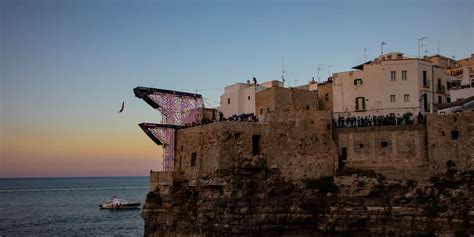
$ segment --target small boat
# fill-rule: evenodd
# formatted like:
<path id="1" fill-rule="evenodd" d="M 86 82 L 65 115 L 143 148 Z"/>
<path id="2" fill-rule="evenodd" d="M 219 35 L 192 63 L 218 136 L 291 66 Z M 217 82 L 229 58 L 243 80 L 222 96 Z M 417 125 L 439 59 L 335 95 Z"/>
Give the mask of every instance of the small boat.
<path id="1" fill-rule="evenodd" d="M 113 198 L 105 203 L 99 205 L 100 209 L 140 209 L 140 207 L 141 203 L 137 202 L 130 202 L 126 200 L 114 197 Z"/>

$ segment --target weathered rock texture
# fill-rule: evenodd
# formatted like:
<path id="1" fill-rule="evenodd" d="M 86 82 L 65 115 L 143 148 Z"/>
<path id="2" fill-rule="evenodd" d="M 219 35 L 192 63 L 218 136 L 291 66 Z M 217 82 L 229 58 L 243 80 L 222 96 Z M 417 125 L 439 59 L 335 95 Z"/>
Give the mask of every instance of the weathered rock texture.
<path id="1" fill-rule="evenodd" d="M 145 236 L 389 236 L 474 236 L 473 153 L 473 112 L 447 116 L 429 116 L 427 125 L 353 129 L 335 131 L 339 147 L 339 160 L 344 146 L 349 150 L 345 167 L 336 172 L 336 167 L 341 167 L 338 163 L 338 149 L 332 138 L 331 113 L 304 107 L 266 113 L 264 123 L 235 122 L 221 122 L 177 131 L 175 147 L 175 172 L 151 172 L 151 191 L 148 195 L 142 214 L 145 221 Z M 365 149 L 359 151 L 361 143 Z M 374 171 L 385 174 L 386 178 Z"/>
<path id="2" fill-rule="evenodd" d="M 145 236 L 374 236 L 467 236 L 474 234 L 474 196 L 472 192 L 474 173 L 451 170 L 447 176 L 432 179 L 429 183 L 418 184 L 414 181 L 385 180 L 382 176 L 361 171 L 347 170 L 342 174 L 332 177 L 326 177 L 296 181 L 288 181 L 284 179 L 278 169 L 271 169 L 264 165 L 255 165 L 244 168 L 221 170 L 220 175 L 212 178 L 202 177 L 191 180 L 175 175 L 171 182 L 158 186 L 156 190 L 149 193 L 142 213 L 145 223 Z"/>

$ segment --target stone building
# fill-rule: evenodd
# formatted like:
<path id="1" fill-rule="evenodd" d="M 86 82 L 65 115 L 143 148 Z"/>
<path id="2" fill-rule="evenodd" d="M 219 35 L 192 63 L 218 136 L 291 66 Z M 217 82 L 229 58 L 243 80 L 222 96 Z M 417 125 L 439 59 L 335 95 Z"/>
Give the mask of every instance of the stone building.
<path id="1" fill-rule="evenodd" d="M 440 115 L 428 115 L 427 120 L 427 142 L 428 160 L 430 168 L 431 176 L 439 175 L 446 172 L 448 168 L 447 162 L 451 160 L 451 165 L 457 169 L 463 171 L 474 170 L 474 112 L 463 112 L 465 113 L 460 113 L 438 116 Z"/>
<path id="2" fill-rule="evenodd" d="M 220 104 L 219 111 L 221 111 L 225 117 L 230 117 L 234 115 L 247 114 L 256 113 L 255 106 L 256 101 L 255 98 L 255 94 L 259 91 L 266 89 L 264 88 L 279 87 L 283 87 L 283 82 L 275 80 L 259 84 L 255 84 L 248 81 L 245 83 L 238 83 L 225 87 L 223 95 L 220 98 Z"/>
<path id="3" fill-rule="evenodd" d="M 415 114 L 419 112 L 433 112 L 434 105 L 448 102 L 447 81 L 448 75 L 445 69 L 440 67 L 428 60 L 415 58 L 405 58 L 402 53 L 388 53 L 381 56 L 372 61 L 353 67 L 354 71 L 342 72 L 333 74 L 333 92 L 334 98 L 333 109 L 336 116 L 360 116 L 396 114 L 402 114 L 408 112 Z"/>
<path id="4" fill-rule="evenodd" d="M 190 180 L 205 176 L 212 177 L 225 170 L 230 170 L 252 164 L 263 162 L 272 168 L 279 169 L 284 177 L 290 180 L 296 180 L 306 178 L 314 178 L 333 175 L 335 162 L 337 155 L 336 147 L 331 137 L 330 122 L 330 114 L 325 111 L 298 111 L 276 112 L 267 115 L 265 123 L 226 121 L 195 127 L 178 130 L 176 134 L 175 166 L 177 172 L 181 173 Z"/>
<path id="5" fill-rule="evenodd" d="M 264 121 L 265 114 L 275 112 L 282 112 L 300 110 L 318 110 L 319 104 L 318 95 L 316 91 L 311 91 L 304 89 L 291 88 L 275 87 L 271 87 L 261 91 L 256 94 L 256 104 L 257 116 L 259 119 L 259 121 Z"/>
<path id="6" fill-rule="evenodd" d="M 225 87 L 224 93 L 220 98 L 220 104 L 219 111 L 221 111 L 225 117 L 230 117 L 234 115 L 238 115 L 246 113 L 255 113 L 255 97 L 256 85 L 249 81 L 246 83 L 238 83 Z"/>
<path id="7" fill-rule="evenodd" d="M 326 81 L 318 84 L 318 91 L 317 89 L 319 101 L 319 109 L 326 111 L 331 111 L 332 113 L 333 107 L 333 96 L 334 98 L 333 91 L 333 83 L 332 78 L 330 78 Z"/>
<path id="8" fill-rule="evenodd" d="M 337 128 L 335 137 L 339 155 L 338 164 L 339 168 L 346 167 L 377 172 L 390 178 L 399 179 L 427 180 L 431 177 L 447 172 L 447 162 L 451 160 L 458 170 L 465 171 L 474 170 L 474 153 L 471 149 L 474 145 L 474 112 L 464 112 L 464 113 L 445 115 L 427 115 L 427 124 L 398 126 L 347 128 Z"/>
<path id="9" fill-rule="evenodd" d="M 426 145 L 426 131 L 423 125 L 407 125 L 405 126 L 371 127 L 351 128 L 341 128 L 337 129 L 337 141 L 339 152 L 339 168 L 347 167 L 377 172 L 390 178 L 401 179 L 406 179 L 425 180 L 429 178 L 428 163 L 428 157 L 425 149 Z"/>

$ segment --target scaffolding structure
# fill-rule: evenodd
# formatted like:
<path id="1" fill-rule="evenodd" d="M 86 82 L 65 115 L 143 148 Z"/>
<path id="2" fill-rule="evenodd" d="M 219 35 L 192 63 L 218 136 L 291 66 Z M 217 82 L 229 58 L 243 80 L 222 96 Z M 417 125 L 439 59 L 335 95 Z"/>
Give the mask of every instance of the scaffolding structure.
<path id="1" fill-rule="evenodd" d="M 135 96 L 142 99 L 155 109 L 159 110 L 162 116 L 161 124 L 147 123 L 143 123 L 139 124 L 143 131 L 158 145 L 163 146 L 163 171 L 170 171 L 174 170 L 174 155 L 175 133 L 178 128 L 185 125 L 200 121 L 202 117 L 202 108 L 204 108 L 204 104 L 202 96 L 198 94 L 167 90 L 143 87 L 136 87 L 134 91 Z"/>

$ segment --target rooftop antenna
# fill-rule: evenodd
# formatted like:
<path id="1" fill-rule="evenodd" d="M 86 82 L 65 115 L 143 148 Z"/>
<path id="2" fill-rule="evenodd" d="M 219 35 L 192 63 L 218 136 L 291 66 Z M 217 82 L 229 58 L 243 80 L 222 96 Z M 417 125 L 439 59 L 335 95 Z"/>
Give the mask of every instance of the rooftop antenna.
<path id="1" fill-rule="evenodd" d="M 284 56 L 282 56 L 282 71 L 281 78 L 283 82 L 285 82 L 285 78 L 284 73 L 285 75 L 284 62 Z"/>
<path id="2" fill-rule="evenodd" d="M 423 41 L 429 38 L 422 36 L 424 37 L 419 38 L 418 41 L 418 55 L 419 59 L 421 56 L 422 51 L 423 53 L 423 46 L 424 46 L 426 45 L 423 45 Z"/>
<path id="3" fill-rule="evenodd" d="M 365 48 L 364 49 L 364 64 L 366 61 L 366 55 L 367 57 L 366 52 L 370 50 L 371 49 Z"/>
<path id="4" fill-rule="evenodd" d="M 383 41 L 381 43 L 381 55 L 383 55 L 383 46 L 386 45 L 387 45 L 387 43 Z"/>
<path id="5" fill-rule="evenodd" d="M 329 78 L 331 76 L 330 71 L 331 73 L 330 69 L 331 67 L 332 69 L 333 65 L 327 65 L 328 77 Z"/>
<path id="6" fill-rule="evenodd" d="M 320 80 L 320 71 L 324 69 L 324 67 L 323 69 L 324 64 L 318 64 L 317 73 L 317 80 L 319 84 Z"/>

